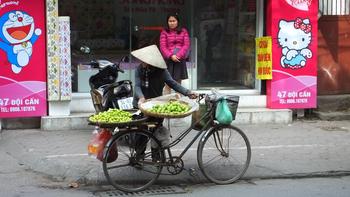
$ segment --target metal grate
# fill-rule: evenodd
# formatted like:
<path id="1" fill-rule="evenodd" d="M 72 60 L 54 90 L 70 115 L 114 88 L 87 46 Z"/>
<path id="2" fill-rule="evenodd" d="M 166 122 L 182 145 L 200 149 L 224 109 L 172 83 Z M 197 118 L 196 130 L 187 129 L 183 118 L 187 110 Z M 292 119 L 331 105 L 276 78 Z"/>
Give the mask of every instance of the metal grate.
<path id="1" fill-rule="evenodd" d="M 115 190 L 99 192 L 95 193 L 96 196 L 103 197 L 107 197 L 126 196 L 147 196 L 165 194 L 182 194 L 187 192 L 182 188 L 177 186 L 159 186 L 153 185 L 155 186 L 152 186 L 148 189 L 144 191 L 130 193 L 126 193 L 121 191 Z"/>
<path id="2" fill-rule="evenodd" d="M 319 0 L 319 10 L 322 15 L 350 15 L 350 0 Z"/>

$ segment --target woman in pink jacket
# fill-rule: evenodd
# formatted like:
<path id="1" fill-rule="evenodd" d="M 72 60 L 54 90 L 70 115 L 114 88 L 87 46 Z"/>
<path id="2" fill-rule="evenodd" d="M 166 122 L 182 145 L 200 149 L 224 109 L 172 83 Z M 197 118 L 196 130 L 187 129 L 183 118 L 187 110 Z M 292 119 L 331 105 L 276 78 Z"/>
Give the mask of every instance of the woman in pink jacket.
<path id="1" fill-rule="evenodd" d="M 174 80 L 181 84 L 181 80 L 189 78 L 188 77 L 186 65 L 186 59 L 188 55 L 190 46 L 190 41 L 188 31 L 180 26 L 179 18 L 177 14 L 171 14 L 167 16 L 167 27 L 163 29 L 160 35 L 160 49 L 163 56 L 166 61 L 169 72 Z M 166 84 L 165 87 L 164 93 L 169 94 L 171 90 Z"/>

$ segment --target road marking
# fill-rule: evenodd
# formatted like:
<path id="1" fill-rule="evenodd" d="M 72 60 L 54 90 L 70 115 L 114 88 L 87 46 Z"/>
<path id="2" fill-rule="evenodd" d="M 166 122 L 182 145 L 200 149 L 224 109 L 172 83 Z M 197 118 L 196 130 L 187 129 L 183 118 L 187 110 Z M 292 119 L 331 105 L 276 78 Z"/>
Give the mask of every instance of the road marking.
<path id="1" fill-rule="evenodd" d="M 81 154 L 68 154 L 54 155 L 49 155 L 44 157 L 48 158 L 52 158 L 67 157 L 71 157 L 84 156 L 88 156 L 88 154 L 87 153 L 83 153 Z"/>
<path id="2" fill-rule="evenodd" d="M 279 145 L 263 146 L 253 146 L 250 148 L 255 149 L 268 149 L 285 148 L 305 148 L 322 147 L 327 147 L 327 146 L 329 147 L 330 145 L 325 145 L 315 144 L 312 144 L 308 145 Z"/>
<path id="3" fill-rule="evenodd" d="M 335 146 L 333 145 L 323 145 L 315 144 L 312 144 L 308 145 L 280 145 L 262 146 L 252 146 L 251 148 L 252 150 L 265 149 L 274 149 L 291 148 L 309 148 L 322 147 L 326 147 Z M 240 147 L 234 147 L 229 149 L 240 149 L 238 150 L 246 149 L 246 147 L 242 146 Z M 172 152 L 181 152 L 184 150 L 182 149 L 171 149 Z M 197 148 L 191 148 L 187 151 L 197 151 Z M 216 150 L 216 148 L 205 148 L 205 150 Z"/>

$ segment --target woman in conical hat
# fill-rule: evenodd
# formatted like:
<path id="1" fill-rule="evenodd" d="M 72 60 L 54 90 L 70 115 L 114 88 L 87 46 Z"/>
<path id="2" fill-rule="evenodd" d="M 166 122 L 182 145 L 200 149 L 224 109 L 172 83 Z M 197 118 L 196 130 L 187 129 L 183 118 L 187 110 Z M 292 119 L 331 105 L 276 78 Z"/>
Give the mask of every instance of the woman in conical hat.
<path id="1" fill-rule="evenodd" d="M 171 76 L 167 69 L 166 64 L 159 50 L 156 45 L 152 45 L 130 52 L 133 56 L 142 61 L 141 65 L 136 69 L 135 74 L 135 92 L 133 102 L 134 107 L 138 109 L 138 105 L 148 99 L 156 97 L 161 96 L 165 83 L 176 91 L 191 98 L 196 98 L 197 96 L 189 90 L 183 87 L 174 80 Z M 163 146 L 169 145 L 170 139 L 170 131 L 164 127 L 162 125 L 164 118 L 158 118 L 152 117 L 151 120 L 159 123 L 155 131 L 155 135 L 158 133 L 162 133 L 163 138 L 159 139 Z M 159 160 L 159 149 L 153 145 L 152 146 L 152 159 Z M 141 144 L 145 144 L 145 139 L 141 137 L 136 137 L 136 145 Z M 136 149 L 136 154 L 144 155 L 145 149 L 141 146 Z"/>
<path id="2" fill-rule="evenodd" d="M 176 82 L 171 76 L 167 69 L 166 64 L 157 46 L 155 45 L 151 45 L 131 52 L 131 54 L 142 62 L 140 66 L 136 69 L 135 74 L 135 86 L 134 103 L 133 103 L 136 108 L 140 102 L 141 103 L 148 99 L 156 97 L 161 96 L 165 84 L 166 84 L 177 92 L 182 94 L 191 98 L 196 98 L 196 94 L 193 93 Z"/>

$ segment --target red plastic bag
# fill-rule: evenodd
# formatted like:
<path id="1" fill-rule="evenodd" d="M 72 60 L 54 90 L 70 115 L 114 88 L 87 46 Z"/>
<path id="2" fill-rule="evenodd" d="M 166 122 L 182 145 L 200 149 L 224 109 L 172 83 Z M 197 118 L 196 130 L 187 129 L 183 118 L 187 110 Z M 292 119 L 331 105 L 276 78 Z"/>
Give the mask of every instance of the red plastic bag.
<path id="1" fill-rule="evenodd" d="M 93 132 L 92 137 L 89 144 L 88 145 L 88 153 L 89 155 L 94 157 L 101 161 L 103 161 L 104 157 L 104 148 L 105 146 L 112 136 L 111 132 L 107 129 L 103 128 L 102 129 L 96 128 L 95 129 Z M 114 143 L 110 149 L 107 160 L 108 163 L 116 160 L 118 155 L 116 144 Z"/>

